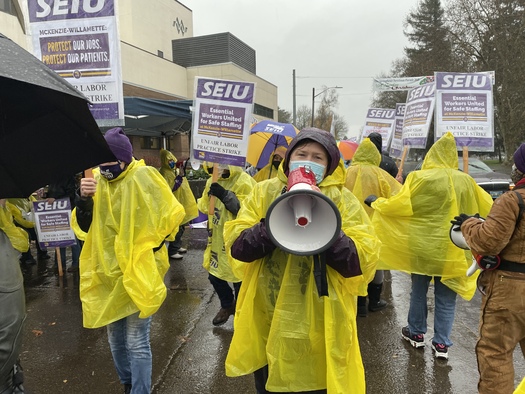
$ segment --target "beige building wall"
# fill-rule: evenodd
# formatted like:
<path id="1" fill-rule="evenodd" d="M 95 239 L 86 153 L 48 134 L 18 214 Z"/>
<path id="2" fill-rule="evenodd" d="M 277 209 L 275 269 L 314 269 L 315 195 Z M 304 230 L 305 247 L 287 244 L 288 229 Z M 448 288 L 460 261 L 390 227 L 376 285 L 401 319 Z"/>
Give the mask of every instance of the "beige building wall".
<path id="1" fill-rule="evenodd" d="M 181 38 L 193 37 L 193 22 L 192 11 L 177 1 L 171 0 L 157 0 L 153 1 L 137 0 L 118 1 L 118 10 L 119 30 L 121 42 L 133 45 L 139 50 L 145 51 L 153 54 L 157 56 L 159 50 L 163 52 L 165 59 L 172 60 L 172 55 L 171 40 Z"/>

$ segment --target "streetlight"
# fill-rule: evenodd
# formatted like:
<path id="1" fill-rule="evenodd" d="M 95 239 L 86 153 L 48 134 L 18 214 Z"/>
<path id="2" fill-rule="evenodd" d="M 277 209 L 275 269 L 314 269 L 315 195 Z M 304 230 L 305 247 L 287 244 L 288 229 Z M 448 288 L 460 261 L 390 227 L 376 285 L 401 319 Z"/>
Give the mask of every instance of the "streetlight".
<path id="1" fill-rule="evenodd" d="M 312 110 L 311 125 L 313 128 L 314 122 L 314 98 L 322 94 L 328 90 L 331 89 L 339 89 L 343 87 L 335 86 L 334 87 L 330 87 L 326 88 L 320 92 L 316 94 L 315 93 L 315 87 L 313 88 L 312 95 Z"/>

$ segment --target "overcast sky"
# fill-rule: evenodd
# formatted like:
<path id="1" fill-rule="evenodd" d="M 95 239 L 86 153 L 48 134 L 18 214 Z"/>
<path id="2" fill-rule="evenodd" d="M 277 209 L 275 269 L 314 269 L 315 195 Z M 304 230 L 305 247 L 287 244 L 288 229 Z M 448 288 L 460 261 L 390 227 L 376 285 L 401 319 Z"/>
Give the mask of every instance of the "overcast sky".
<path id="1" fill-rule="evenodd" d="M 357 135 L 363 124 L 372 96 L 372 78 L 389 72 L 393 60 L 402 57 L 407 41 L 403 33 L 403 22 L 409 12 L 417 7 L 418 0 L 266 0 L 262 1 L 244 0 L 178 0 L 193 11 L 194 36 L 230 32 L 256 51 L 257 75 L 278 87 L 278 105 L 292 113 L 293 105 L 293 84 L 292 71 L 296 69 L 296 108 L 307 104 L 311 109 L 313 88 L 319 93 L 323 87 L 339 86 L 339 105 L 336 112 L 344 118 L 349 127 L 348 137 Z M 320 101 L 320 95 L 316 100 L 316 106 Z"/>

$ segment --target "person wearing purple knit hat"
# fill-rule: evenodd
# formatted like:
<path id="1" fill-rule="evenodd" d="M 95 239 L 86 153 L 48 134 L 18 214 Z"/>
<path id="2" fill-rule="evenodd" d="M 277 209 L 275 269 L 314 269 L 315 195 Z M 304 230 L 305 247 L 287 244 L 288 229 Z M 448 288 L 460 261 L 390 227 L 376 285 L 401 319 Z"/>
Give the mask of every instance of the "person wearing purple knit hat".
<path id="1" fill-rule="evenodd" d="M 514 350 L 519 342 L 524 352 L 523 337 L 525 333 L 525 303 L 522 296 L 525 292 L 525 221 L 523 217 L 525 193 L 525 143 L 520 145 L 513 155 L 514 163 L 511 172 L 511 178 L 515 185 L 514 189 L 505 193 L 496 199 L 487 217 L 484 221 L 462 214 L 456 217 L 454 223 L 459 223 L 461 232 L 474 254 L 482 256 L 499 256 L 500 264 L 481 271 L 478 281 L 478 287 L 482 294 L 481 317 L 479 339 L 476 346 L 476 352 L 480 377 L 478 384 L 478 393 L 514 393 L 514 375 L 513 356 Z"/>
<path id="2" fill-rule="evenodd" d="M 149 394 L 151 390 L 152 358 L 149 335 L 152 316 L 161 306 L 166 296 L 166 288 L 163 279 L 169 265 L 167 250 L 164 246 L 165 242 L 173 240 L 185 215 L 184 209 L 174 196 L 166 181 L 155 168 L 145 165 L 144 161 L 133 159 L 132 144 L 121 128 L 115 128 L 107 131 L 104 137 L 117 161 L 102 164 L 93 171 L 94 177 L 81 179 L 80 193 L 73 216 L 73 228 L 78 238 L 84 241 L 80 259 L 80 295 L 83 313 L 83 325 L 87 328 L 107 327 L 108 339 L 116 370 L 126 393 Z"/>

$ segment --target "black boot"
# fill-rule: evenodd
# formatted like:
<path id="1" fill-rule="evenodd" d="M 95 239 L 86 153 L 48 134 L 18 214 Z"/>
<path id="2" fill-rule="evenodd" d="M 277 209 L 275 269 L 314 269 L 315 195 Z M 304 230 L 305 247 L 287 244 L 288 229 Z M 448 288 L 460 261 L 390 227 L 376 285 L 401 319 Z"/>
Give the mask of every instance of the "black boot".
<path id="1" fill-rule="evenodd" d="M 358 317 L 365 317 L 367 316 L 367 312 L 366 297 L 364 297 L 358 296 L 358 300 L 357 305 L 358 305 L 357 314 Z"/>
<path id="2" fill-rule="evenodd" d="M 131 393 L 132 385 L 130 384 L 125 384 L 124 387 L 124 394 L 129 394 Z"/>
<path id="3" fill-rule="evenodd" d="M 383 284 L 376 284 L 370 283 L 368 286 L 368 294 L 369 300 L 368 311 L 375 312 L 384 309 L 388 305 L 386 301 L 380 299 L 381 294 L 382 290 Z"/>

